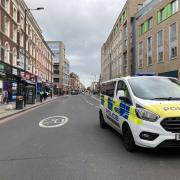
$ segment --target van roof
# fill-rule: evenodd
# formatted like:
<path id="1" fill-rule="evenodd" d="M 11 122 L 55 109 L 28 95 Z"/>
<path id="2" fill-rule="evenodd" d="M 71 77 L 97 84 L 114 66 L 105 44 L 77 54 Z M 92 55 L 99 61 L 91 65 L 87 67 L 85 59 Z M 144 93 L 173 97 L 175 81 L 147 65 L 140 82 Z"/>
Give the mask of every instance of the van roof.
<path id="1" fill-rule="evenodd" d="M 173 77 L 169 77 L 157 76 L 127 76 L 125 77 L 117 78 L 102 82 L 102 84 L 115 81 L 122 80 L 137 79 L 150 78 L 153 79 L 151 78 L 155 79 L 153 78 L 159 78 L 157 79 L 162 78 L 168 78 L 177 79 Z"/>

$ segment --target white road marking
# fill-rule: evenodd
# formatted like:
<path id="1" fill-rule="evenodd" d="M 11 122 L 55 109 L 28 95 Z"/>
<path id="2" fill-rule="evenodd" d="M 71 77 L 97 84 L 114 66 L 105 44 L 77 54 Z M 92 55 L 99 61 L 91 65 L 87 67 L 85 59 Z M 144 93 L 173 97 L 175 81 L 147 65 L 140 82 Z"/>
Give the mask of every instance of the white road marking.
<path id="1" fill-rule="evenodd" d="M 94 106 L 94 104 L 90 102 L 83 97 L 81 98 L 87 103 L 92 106 Z"/>
<path id="2" fill-rule="evenodd" d="M 92 98 L 99 102 L 100 100 L 97 98 L 91 95 L 91 99 Z"/>
<path id="3" fill-rule="evenodd" d="M 53 117 L 49 117 L 44 119 L 39 122 L 39 127 L 46 128 L 54 128 L 59 127 L 65 125 L 68 121 L 69 119 L 67 117 L 63 116 L 51 116 Z"/>

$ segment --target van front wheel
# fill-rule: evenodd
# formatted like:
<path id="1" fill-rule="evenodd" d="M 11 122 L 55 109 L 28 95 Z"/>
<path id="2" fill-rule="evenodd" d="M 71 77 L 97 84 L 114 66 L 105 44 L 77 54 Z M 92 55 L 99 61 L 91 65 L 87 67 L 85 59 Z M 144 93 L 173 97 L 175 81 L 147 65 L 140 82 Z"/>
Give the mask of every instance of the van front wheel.
<path id="1" fill-rule="evenodd" d="M 123 129 L 123 143 L 127 151 L 132 152 L 134 152 L 136 149 L 137 148 L 135 142 L 130 128 L 128 124 L 124 124 L 122 131 Z"/>
<path id="2" fill-rule="evenodd" d="M 100 126 L 102 129 L 106 129 L 107 128 L 107 124 L 104 119 L 102 112 L 100 110 L 99 115 Z"/>

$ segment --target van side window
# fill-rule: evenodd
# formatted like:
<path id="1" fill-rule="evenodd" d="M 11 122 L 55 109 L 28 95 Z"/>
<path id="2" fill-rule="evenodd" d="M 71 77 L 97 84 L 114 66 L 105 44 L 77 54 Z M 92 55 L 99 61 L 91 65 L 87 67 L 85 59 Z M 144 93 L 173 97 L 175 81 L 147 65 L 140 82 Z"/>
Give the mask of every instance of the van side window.
<path id="1" fill-rule="evenodd" d="M 128 88 L 124 81 L 119 81 L 117 86 L 117 90 L 116 94 L 119 92 L 117 91 L 123 90 L 125 93 L 125 95 L 130 101 L 131 99 Z"/>
<path id="2" fill-rule="evenodd" d="M 101 88 L 101 92 L 102 94 L 107 96 L 114 97 L 114 93 L 116 82 L 115 81 L 113 82 L 104 83 Z"/>
<path id="3" fill-rule="evenodd" d="M 119 81 L 117 87 L 117 92 L 116 93 L 121 90 L 125 91 L 127 88 L 127 87 L 124 81 Z"/>

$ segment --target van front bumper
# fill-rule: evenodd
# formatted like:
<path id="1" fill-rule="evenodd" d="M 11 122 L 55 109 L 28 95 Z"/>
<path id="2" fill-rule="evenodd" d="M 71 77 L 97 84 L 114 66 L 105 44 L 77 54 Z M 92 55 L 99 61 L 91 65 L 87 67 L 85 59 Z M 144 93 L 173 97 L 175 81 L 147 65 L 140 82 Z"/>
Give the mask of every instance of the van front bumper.
<path id="1" fill-rule="evenodd" d="M 143 147 L 152 148 L 172 148 L 179 147 L 180 149 L 180 141 L 177 141 L 175 135 L 176 137 L 176 133 L 168 132 L 160 125 L 160 121 L 158 122 L 153 123 L 151 122 L 145 121 L 144 120 L 142 125 L 137 125 L 130 121 L 129 123 L 136 145 Z M 145 133 L 145 135 L 149 133 L 152 138 L 149 139 L 141 135 L 144 133 Z"/>

